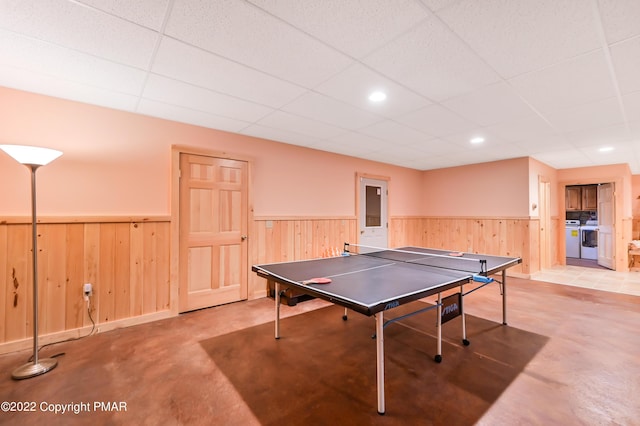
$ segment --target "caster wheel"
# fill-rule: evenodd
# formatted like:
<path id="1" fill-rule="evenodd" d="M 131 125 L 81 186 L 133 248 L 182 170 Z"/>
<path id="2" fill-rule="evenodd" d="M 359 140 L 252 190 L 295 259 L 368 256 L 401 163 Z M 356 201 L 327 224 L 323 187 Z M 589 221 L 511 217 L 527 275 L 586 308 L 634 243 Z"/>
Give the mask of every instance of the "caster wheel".
<path id="1" fill-rule="evenodd" d="M 440 355 L 436 355 L 434 358 L 435 362 L 437 363 L 441 363 L 442 359 L 442 356 Z"/>
<path id="2" fill-rule="evenodd" d="M 348 317 L 347 315 L 343 315 L 342 317 L 343 321 L 347 321 Z"/>
<path id="3" fill-rule="evenodd" d="M 465 339 L 462 340 L 464 346 L 469 346 L 470 342 L 469 340 Z"/>

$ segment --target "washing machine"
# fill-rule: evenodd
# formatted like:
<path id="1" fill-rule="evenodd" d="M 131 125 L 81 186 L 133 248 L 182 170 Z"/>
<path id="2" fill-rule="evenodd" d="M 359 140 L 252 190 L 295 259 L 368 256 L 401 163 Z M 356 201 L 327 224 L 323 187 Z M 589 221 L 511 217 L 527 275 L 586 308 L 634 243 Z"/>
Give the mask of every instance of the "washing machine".
<path id="1" fill-rule="evenodd" d="M 581 245 L 580 224 L 580 220 L 566 220 L 565 224 L 566 230 L 566 257 L 573 258 L 580 258 L 581 253 L 580 251 Z"/>

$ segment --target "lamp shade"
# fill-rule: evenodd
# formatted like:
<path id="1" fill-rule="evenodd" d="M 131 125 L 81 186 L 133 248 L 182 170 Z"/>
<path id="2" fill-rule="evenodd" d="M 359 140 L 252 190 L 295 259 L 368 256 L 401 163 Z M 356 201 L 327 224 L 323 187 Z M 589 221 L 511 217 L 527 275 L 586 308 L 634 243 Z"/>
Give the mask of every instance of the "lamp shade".
<path id="1" fill-rule="evenodd" d="M 62 155 L 62 152 L 54 149 L 40 147 L 19 145 L 0 145 L 0 148 L 17 161 L 23 164 L 26 164 L 42 166 L 46 165 L 57 158 Z"/>

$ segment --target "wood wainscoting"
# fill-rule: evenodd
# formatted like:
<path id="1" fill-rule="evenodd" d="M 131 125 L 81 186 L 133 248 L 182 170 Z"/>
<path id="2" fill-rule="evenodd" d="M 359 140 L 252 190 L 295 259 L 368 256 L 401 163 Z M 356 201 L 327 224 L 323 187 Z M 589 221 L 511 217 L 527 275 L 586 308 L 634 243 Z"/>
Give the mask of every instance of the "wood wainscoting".
<path id="1" fill-rule="evenodd" d="M 389 247 L 397 247 L 411 245 L 519 257 L 523 259 L 523 263 L 512 268 L 508 272 L 526 276 L 539 270 L 539 221 L 535 219 L 478 218 L 392 217 L 389 224 Z M 292 218 L 254 219 L 251 237 L 251 254 L 252 264 L 256 264 L 298 260 L 320 257 L 333 248 L 342 249 L 343 243 L 357 241 L 358 235 L 356 217 L 326 219 Z M 251 273 L 249 288 L 250 298 L 260 297 L 266 294 L 266 281 Z M 552 247 L 556 247 L 555 231 L 551 231 Z M 554 248 L 551 256 L 556 256 L 557 252 Z"/>
<path id="2" fill-rule="evenodd" d="M 521 264 L 509 269 L 509 273 L 522 274 L 526 275 L 539 270 L 539 223 L 538 219 L 520 218 L 462 218 L 440 217 L 420 217 L 404 218 L 396 217 L 391 219 L 390 227 L 391 247 L 410 245 L 460 251 L 482 253 L 522 258 Z"/>
<path id="3" fill-rule="evenodd" d="M 250 256 L 252 264 L 260 264 L 317 258 L 329 255 L 334 249 L 342 251 L 345 242 L 357 242 L 357 222 L 355 217 L 338 217 L 331 218 L 254 218 L 252 230 L 250 237 Z M 252 272 L 249 279 L 249 298 L 264 297 L 267 293 L 266 281 Z"/>
<path id="4" fill-rule="evenodd" d="M 44 219 L 38 223 L 39 330 L 41 344 L 87 334 L 92 327 L 83 293 L 83 283 L 92 283 L 93 291 L 90 306 L 92 318 L 101 331 L 170 316 L 170 279 L 169 272 L 170 250 L 170 223 L 168 218 L 66 218 L 62 219 Z M 32 344 L 33 328 L 33 294 L 31 256 L 31 224 L 20 220 L 4 220 L 0 225 L 0 303 L 2 310 L 0 321 L 0 353 L 27 348 Z"/>
<path id="5" fill-rule="evenodd" d="M 92 283 L 94 292 L 90 306 L 93 319 L 100 331 L 151 321 L 177 315 L 177 292 L 172 286 L 170 271 L 171 256 L 170 237 L 171 222 L 169 218 L 86 218 L 42 219 L 38 226 L 40 321 L 40 343 L 44 344 L 87 334 L 92 329 L 82 291 L 84 283 Z M 538 220 L 532 219 L 403 217 L 391 217 L 389 225 L 389 246 L 411 245 L 521 257 L 524 263 L 510 269 L 510 273 L 527 275 L 538 270 Z M 325 218 L 253 218 L 249 235 L 249 267 L 254 264 L 317 258 L 342 250 L 344 242 L 358 241 L 357 219 L 353 216 Z M 31 226 L 25 218 L 0 221 L 0 278 L 0 353 L 29 348 L 32 342 Z M 266 281 L 249 272 L 248 299 L 267 296 Z"/>

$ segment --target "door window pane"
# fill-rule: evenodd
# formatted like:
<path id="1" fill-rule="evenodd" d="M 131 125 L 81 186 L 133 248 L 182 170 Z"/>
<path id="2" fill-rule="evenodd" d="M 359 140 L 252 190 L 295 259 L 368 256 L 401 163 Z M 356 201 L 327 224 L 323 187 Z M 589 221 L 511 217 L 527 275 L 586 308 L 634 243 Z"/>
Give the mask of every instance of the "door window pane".
<path id="1" fill-rule="evenodd" d="M 381 226 L 381 203 L 382 199 L 381 188 L 377 186 L 370 186 L 365 186 L 366 206 L 366 227 L 377 227 Z"/>

